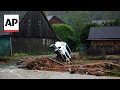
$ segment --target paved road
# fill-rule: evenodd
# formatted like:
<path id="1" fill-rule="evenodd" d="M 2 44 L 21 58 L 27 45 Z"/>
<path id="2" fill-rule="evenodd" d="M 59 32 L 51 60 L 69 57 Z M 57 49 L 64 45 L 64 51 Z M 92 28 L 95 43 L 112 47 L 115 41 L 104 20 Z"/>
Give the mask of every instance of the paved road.
<path id="1" fill-rule="evenodd" d="M 120 77 L 114 77 L 100 76 L 86 75 L 74 74 L 70 74 L 67 72 L 59 72 L 45 71 L 31 70 L 26 70 L 17 68 L 14 66 L 8 66 L 10 67 L 6 66 L 8 67 L 0 67 L 0 79 L 120 79 Z"/>

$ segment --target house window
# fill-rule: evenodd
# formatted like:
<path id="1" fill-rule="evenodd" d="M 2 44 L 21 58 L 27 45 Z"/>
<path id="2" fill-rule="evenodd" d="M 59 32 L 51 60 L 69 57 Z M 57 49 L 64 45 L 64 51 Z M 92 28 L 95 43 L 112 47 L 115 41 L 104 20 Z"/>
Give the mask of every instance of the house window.
<path id="1" fill-rule="evenodd" d="M 38 25 L 41 25 L 41 21 L 38 21 Z"/>
<path id="2" fill-rule="evenodd" d="M 48 44 L 49 42 L 49 46 L 51 44 L 51 40 L 49 38 Z"/>
<path id="3" fill-rule="evenodd" d="M 28 20 L 28 25 L 31 25 L 31 20 Z"/>
<path id="4" fill-rule="evenodd" d="M 41 39 L 43 40 L 42 44 L 45 45 L 45 39 Z"/>
<path id="5" fill-rule="evenodd" d="M 50 45 L 52 42 L 52 40 L 50 39 L 42 39 L 42 44 L 45 45 Z"/>
<path id="6" fill-rule="evenodd" d="M 49 39 L 47 39 L 46 45 L 50 45 L 51 44 L 51 40 Z"/>

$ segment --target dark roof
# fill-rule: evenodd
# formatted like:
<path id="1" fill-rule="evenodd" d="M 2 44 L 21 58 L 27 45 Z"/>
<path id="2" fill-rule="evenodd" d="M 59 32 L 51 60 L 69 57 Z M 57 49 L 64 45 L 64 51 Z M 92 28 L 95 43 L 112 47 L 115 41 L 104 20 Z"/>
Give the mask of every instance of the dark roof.
<path id="1" fill-rule="evenodd" d="M 3 32 L 3 28 L 4 24 L 3 26 L 4 22 L 4 14 L 19 14 L 19 22 L 20 22 L 26 13 L 28 11 L 0 11 L 0 36 L 3 35 L 9 35 L 11 33 Z"/>
<path id="2" fill-rule="evenodd" d="M 47 16 L 48 21 L 55 16 L 53 15 L 49 16 Z"/>
<path id="3" fill-rule="evenodd" d="M 120 26 L 107 26 L 103 27 L 91 27 L 89 33 L 88 40 L 109 40 L 107 39 L 111 40 L 109 39 L 114 40 L 116 40 L 114 39 L 119 40 L 120 38 Z"/>
<path id="4" fill-rule="evenodd" d="M 58 19 L 62 22 L 64 23 L 61 19 L 54 15 L 50 15 L 52 16 L 47 16 L 48 21 L 49 21 L 54 17 Z"/>

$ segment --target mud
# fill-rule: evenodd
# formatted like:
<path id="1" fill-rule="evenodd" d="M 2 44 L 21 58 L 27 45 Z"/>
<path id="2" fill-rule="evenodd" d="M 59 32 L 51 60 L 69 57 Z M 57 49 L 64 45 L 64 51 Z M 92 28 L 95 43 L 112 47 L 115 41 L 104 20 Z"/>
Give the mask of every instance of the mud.
<path id="1" fill-rule="evenodd" d="M 53 71 L 68 72 L 70 72 L 72 74 L 76 73 L 83 74 L 93 75 L 100 76 L 104 76 L 108 75 L 105 73 L 112 72 L 118 72 L 120 71 L 120 67 L 119 64 L 115 64 L 110 62 L 101 62 L 89 64 L 83 64 L 73 65 L 75 64 L 62 63 L 58 61 L 57 61 L 54 59 L 43 57 L 42 58 L 38 58 L 30 59 L 31 60 L 27 59 L 22 62 L 23 64 L 24 62 L 25 68 L 26 68 L 30 70 L 38 70 Z"/>

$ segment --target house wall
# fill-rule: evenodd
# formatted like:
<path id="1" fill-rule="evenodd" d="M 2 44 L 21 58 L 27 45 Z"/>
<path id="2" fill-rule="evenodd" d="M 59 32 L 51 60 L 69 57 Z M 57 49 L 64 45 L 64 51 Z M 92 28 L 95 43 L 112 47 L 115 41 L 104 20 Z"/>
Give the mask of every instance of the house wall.
<path id="1" fill-rule="evenodd" d="M 12 33 L 12 52 L 13 54 L 18 53 L 23 53 L 38 52 L 48 51 L 52 49 L 49 48 L 49 45 L 53 44 L 56 40 L 57 42 L 57 38 L 56 36 L 50 27 L 50 26 L 47 21 L 47 19 L 46 19 L 41 11 L 28 11 L 20 23 L 20 32 L 18 33 Z"/>
<path id="2" fill-rule="evenodd" d="M 49 19 L 49 23 L 52 24 L 64 24 L 64 22 L 59 19 L 55 17 L 53 17 L 50 21 Z"/>
<path id="3" fill-rule="evenodd" d="M 0 56 L 9 55 L 11 54 L 10 41 L 10 37 L 8 37 L 0 36 Z"/>
<path id="4" fill-rule="evenodd" d="M 44 51 L 48 51 L 50 50 L 49 45 L 54 43 L 54 42 L 58 40 L 57 36 L 55 34 L 52 30 L 47 19 L 43 13 L 44 12 L 38 11 L 27 11 L 25 15 L 20 22 L 20 31 L 17 33 L 10 33 L 11 39 L 11 44 L 10 42 L 10 38 L 6 37 L 0 37 L 0 55 L 10 55 L 11 53 L 13 54 L 21 52 L 25 53 L 34 52 Z M 20 11 L 19 13 L 21 13 Z"/>
<path id="5" fill-rule="evenodd" d="M 48 47 L 55 42 L 55 39 L 50 38 L 52 39 L 48 38 L 24 38 L 18 37 L 16 38 L 12 38 L 12 48 L 13 46 L 12 51 L 13 54 L 18 53 L 25 53 L 40 52 L 50 51 L 52 50 Z"/>
<path id="6" fill-rule="evenodd" d="M 91 46 L 88 51 L 89 51 L 89 54 L 120 54 L 120 40 L 93 40 L 95 41 L 91 41 Z"/>
<path id="7" fill-rule="evenodd" d="M 49 25 L 46 18 L 44 16 L 42 12 L 40 11 L 28 11 L 21 21 L 20 24 L 20 32 L 18 33 L 12 33 L 12 36 L 17 37 L 31 37 L 36 38 L 34 37 L 47 38 L 45 37 L 50 38 L 56 38 L 55 33 L 54 35 L 54 31 L 53 33 L 52 30 Z"/>

